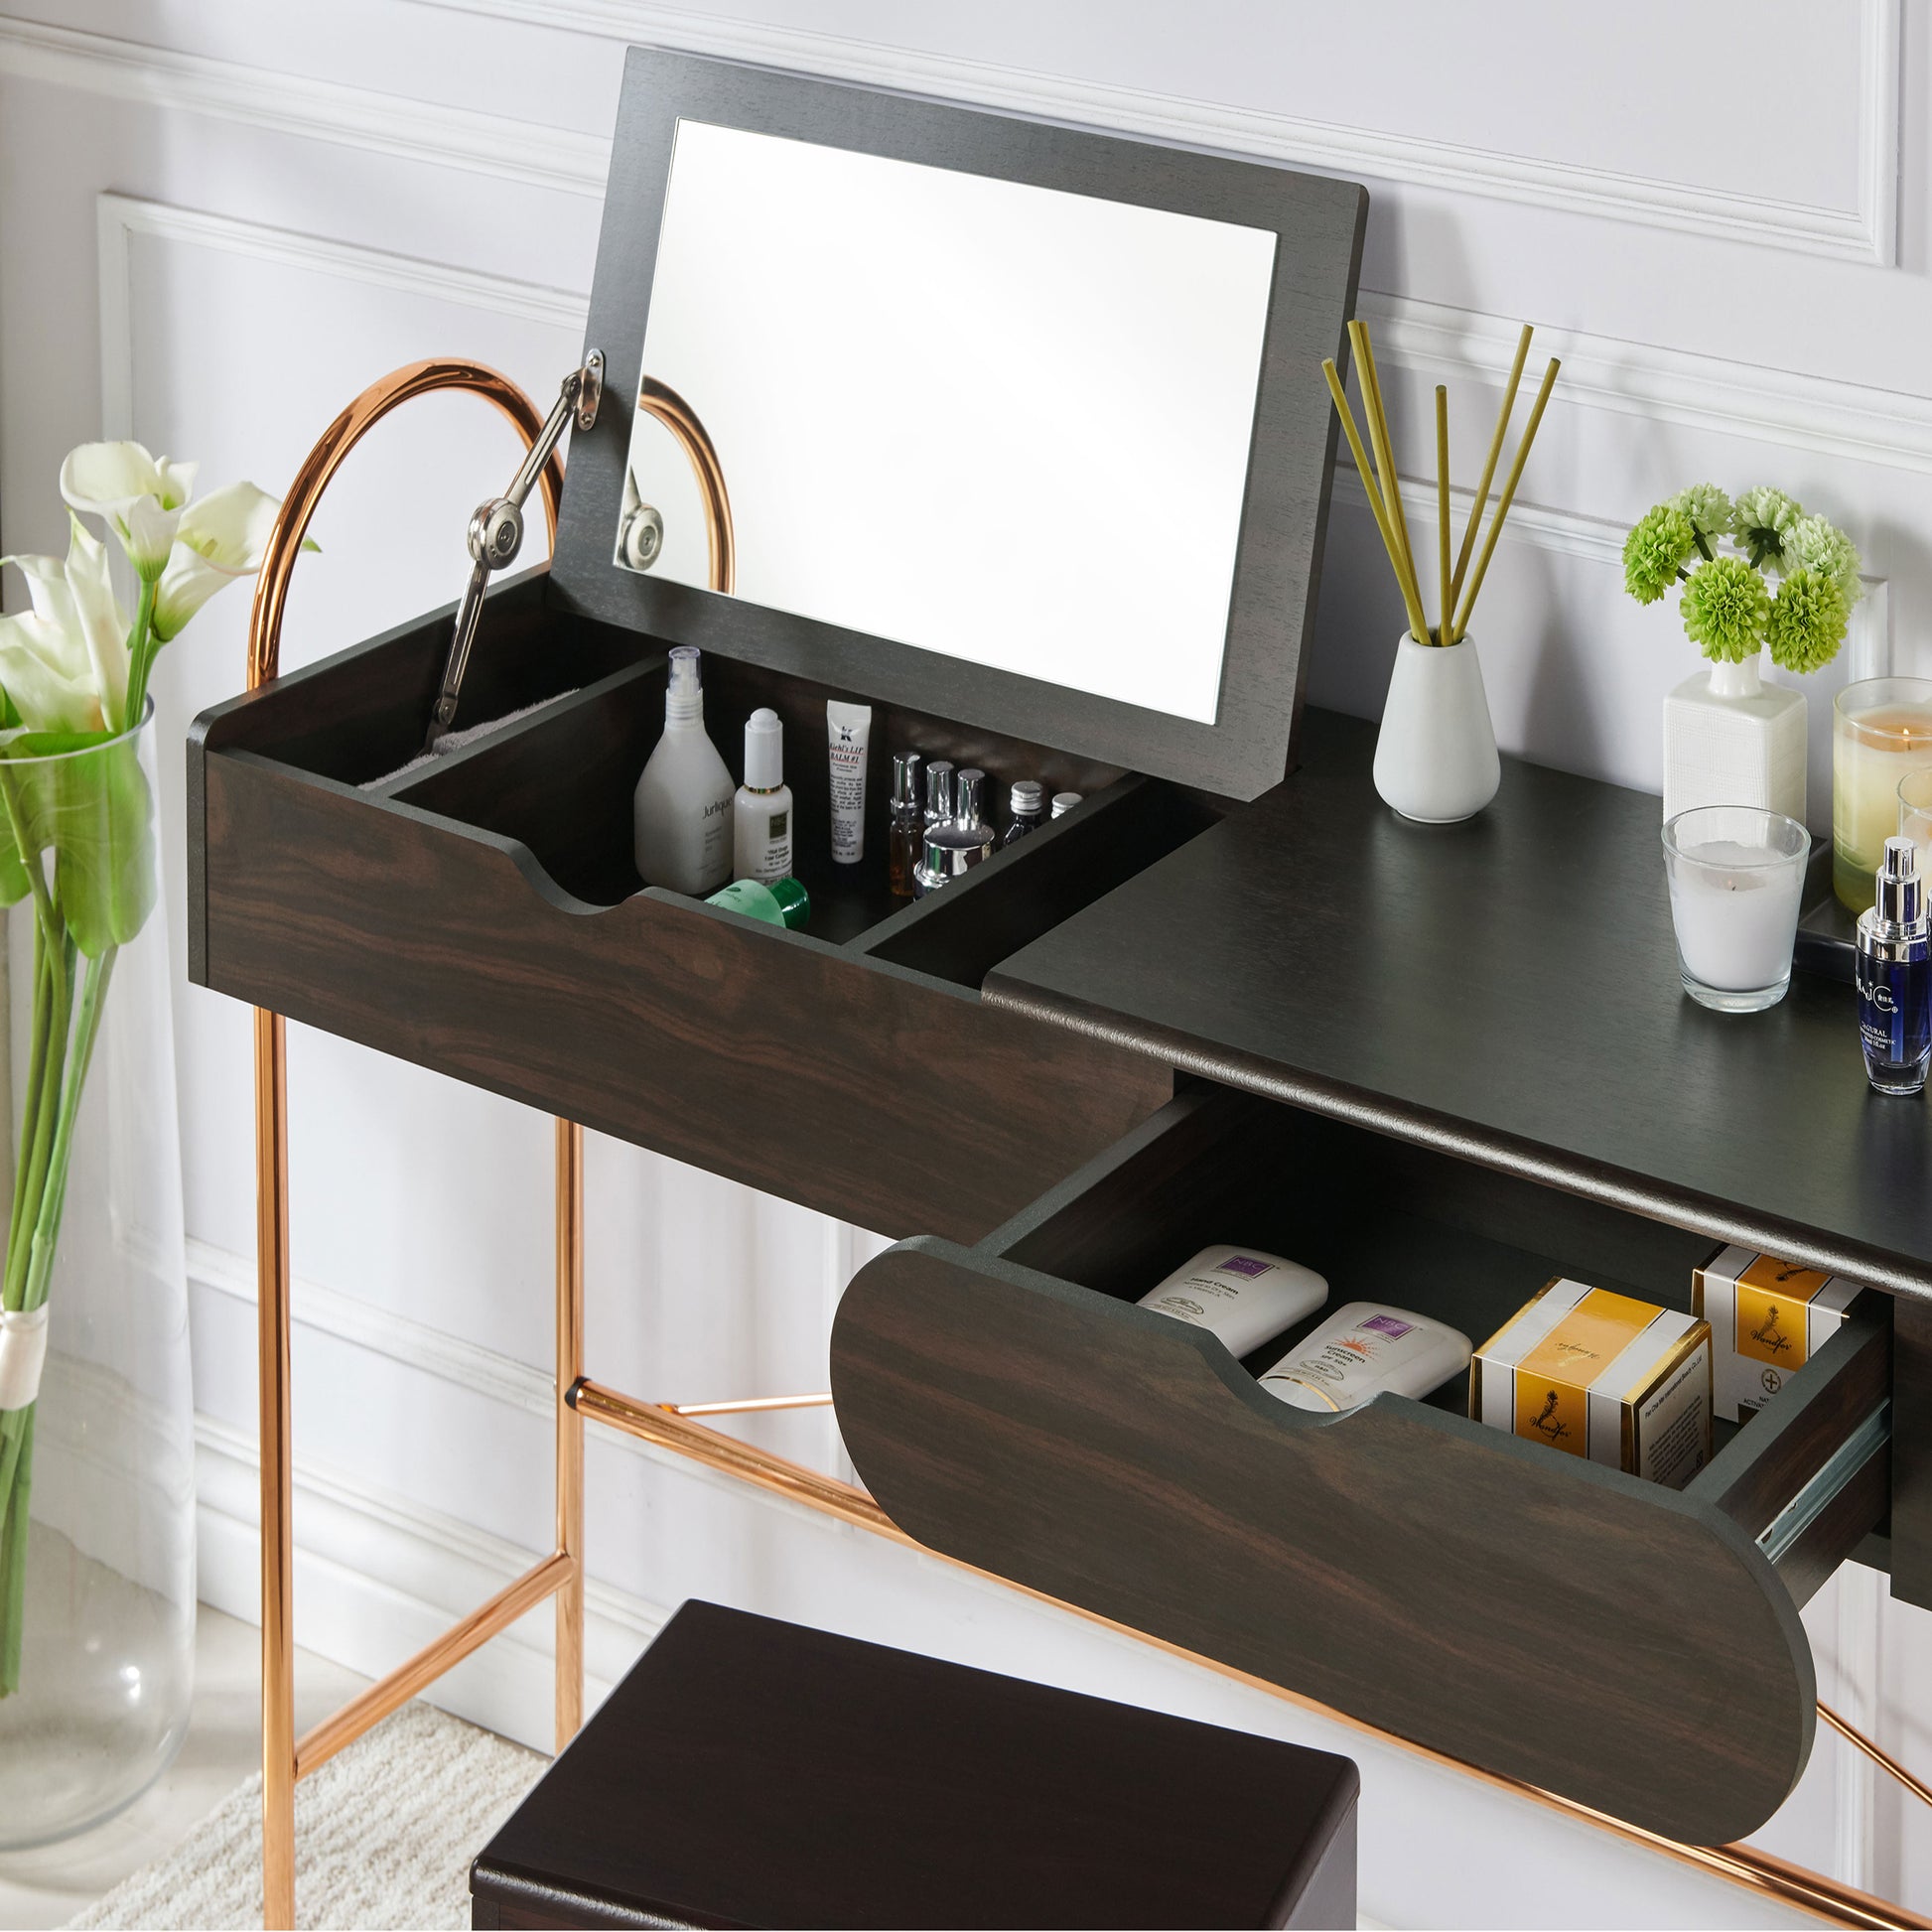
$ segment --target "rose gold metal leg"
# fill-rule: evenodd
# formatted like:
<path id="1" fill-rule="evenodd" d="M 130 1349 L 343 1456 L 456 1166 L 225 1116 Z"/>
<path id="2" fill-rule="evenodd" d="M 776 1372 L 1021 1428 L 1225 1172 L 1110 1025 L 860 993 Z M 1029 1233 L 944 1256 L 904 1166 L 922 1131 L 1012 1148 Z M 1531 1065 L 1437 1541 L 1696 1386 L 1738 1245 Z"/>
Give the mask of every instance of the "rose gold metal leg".
<path id="1" fill-rule="evenodd" d="M 1833 1709 L 1820 1700 L 1817 1707 L 1819 1715 L 1827 1724 L 1856 1748 L 1866 1756 L 1921 1802 L 1932 1806 L 1932 1788 L 1882 1748 L 1871 1738 L 1852 1725 Z"/>
<path id="2" fill-rule="evenodd" d="M 274 1929 L 294 1927 L 294 1782 L 292 1579 L 290 1326 L 285 1021 L 277 1014 L 255 1011 L 255 1110 L 257 1186 L 260 1512 L 262 1612 L 263 1926 Z"/>
<path id="3" fill-rule="evenodd" d="M 572 1390 L 583 1374 L 584 1299 L 584 1129 L 560 1118 L 556 1122 L 556 1229 L 555 1464 L 557 1553 L 568 1561 L 571 1573 L 556 1594 L 555 1722 L 557 1751 L 562 1752 L 581 1726 L 584 1683 L 584 1594 L 583 1540 L 584 1422 L 572 1404 Z"/>
<path id="4" fill-rule="evenodd" d="M 464 1658 L 562 1587 L 570 1569 L 570 1560 L 554 1551 L 397 1668 L 307 1732 L 294 1747 L 295 1777 L 306 1776 L 427 1687 Z"/>
<path id="5" fill-rule="evenodd" d="M 297 1774 L 293 1720 L 293 1678 L 289 1256 L 285 1022 L 272 1012 L 255 1011 L 255 1086 L 257 1155 L 258 1319 L 261 1492 L 263 1715 L 263 1912 L 266 1929 L 294 1926 L 294 1786 Z M 408 365 L 370 385 L 331 424 L 298 471 L 271 529 L 251 608 L 246 686 L 252 692 L 278 677 L 281 632 L 290 581 L 314 510 L 344 460 L 373 425 L 404 402 L 439 389 L 466 389 L 480 394 L 509 419 L 530 447 L 540 434 L 543 416 L 515 384 L 483 364 L 436 358 Z M 563 475 L 562 461 L 554 456 L 542 474 L 542 492 L 553 547 Z"/>

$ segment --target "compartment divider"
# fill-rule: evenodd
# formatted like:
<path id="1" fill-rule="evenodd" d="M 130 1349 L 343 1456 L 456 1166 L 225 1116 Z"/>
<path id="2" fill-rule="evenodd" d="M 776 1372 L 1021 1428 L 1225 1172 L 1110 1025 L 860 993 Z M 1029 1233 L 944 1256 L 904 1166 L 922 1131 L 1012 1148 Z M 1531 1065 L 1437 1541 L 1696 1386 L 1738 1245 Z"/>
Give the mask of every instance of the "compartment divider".
<path id="1" fill-rule="evenodd" d="M 935 894 L 913 901 L 849 942 L 849 950 L 919 970 L 977 990 L 993 967 L 1051 926 L 1082 908 L 1212 822 L 1188 796 L 1162 782 L 1126 775 Z"/>
<path id="2" fill-rule="evenodd" d="M 400 780 L 388 798 L 522 843 L 564 891 L 592 904 L 614 904 L 638 890 L 631 847 L 630 794 L 655 727 L 661 727 L 664 658 L 659 655 L 631 664 Z"/>

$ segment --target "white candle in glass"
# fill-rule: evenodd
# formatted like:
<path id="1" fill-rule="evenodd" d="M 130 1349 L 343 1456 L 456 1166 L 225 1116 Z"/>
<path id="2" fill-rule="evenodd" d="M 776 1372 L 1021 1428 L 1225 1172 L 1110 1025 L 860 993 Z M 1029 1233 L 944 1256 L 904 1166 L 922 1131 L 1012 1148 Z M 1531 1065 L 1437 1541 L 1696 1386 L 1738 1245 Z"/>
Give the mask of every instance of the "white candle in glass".
<path id="1" fill-rule="evenodd" d="M 1670 878 L 1673 920 L 1684 968 L 1693 978 L 1715 989 L 1742 992 L 1775 986 L 1789 975 L 1804 876 L 1803 865 L 1767 865 L 1765 849 L 1729 840 L 1714 840 L 1685 849 Z"/>

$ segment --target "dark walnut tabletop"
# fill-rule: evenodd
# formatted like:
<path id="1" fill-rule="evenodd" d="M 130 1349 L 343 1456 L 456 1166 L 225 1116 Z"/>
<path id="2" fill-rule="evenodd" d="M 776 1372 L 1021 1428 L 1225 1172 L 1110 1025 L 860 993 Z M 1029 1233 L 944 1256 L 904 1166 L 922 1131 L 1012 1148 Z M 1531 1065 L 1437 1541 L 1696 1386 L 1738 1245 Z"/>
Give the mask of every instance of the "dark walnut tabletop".
<path id="1" fill-rule="evenodd" d="M 1311 709 L 1296 775 L 1005 961 L 986 983 L 987 1000 L 1092 1029 L 1191 1070 L 1674 1222 L 1914 1295 L 1932 1297 L 1932 1132 L 1925 1100 L 1872 1095 L 1863 1075 L 1850 986 L 1801 972 L 1777 1008 L 1754 1017 L 1711 1014 L 1682 993 L 1673 946 L 1656 797 L 1506 759 L 1498 798 L 1472 821 L 1444 828 L 1405 823 L 1377 798 L 1370 777 L 1374 726 Z"/>

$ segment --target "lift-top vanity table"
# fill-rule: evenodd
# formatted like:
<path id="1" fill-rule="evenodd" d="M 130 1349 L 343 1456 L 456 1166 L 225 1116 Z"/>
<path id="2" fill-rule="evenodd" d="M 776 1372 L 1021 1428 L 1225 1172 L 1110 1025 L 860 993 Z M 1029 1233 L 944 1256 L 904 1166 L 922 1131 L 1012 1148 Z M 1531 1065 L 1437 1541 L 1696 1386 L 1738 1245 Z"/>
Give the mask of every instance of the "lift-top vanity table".
<path id="1" fill-rule="evenodd" d="M 191 976 L 257 1007 L 262 1234 L 266 1892 L 270 1923 L 290 1923 L 292 1781 L 546 1594 L 558 1600 L 560 1739 L 581 1709 L 581 1423 L 589 1416 L 1176 1648 L 1638 1836 L 1723 1848 L 1772 1815 L 1813 1747 L 1816 1685 L 1798 1608 L 1848 1556 L 1889 1568 L 1894 1594 L 1932 1606 L 1932 1138 L 1924 1105 L 1866 1094 L 1845 987 L 1803 977 L 1770 1015 L 1721 1019 L 1679 996 L 1652 798 L 1510 761 L 1494 806 L 1456 828 L 1400 822 L 1370 788 L 1371 727 L 1301 708 L 1334 442 L 1318 368 L 1351 312 L 1366 197 L 1350 184 L 684 57 L 631 54 L 586 345 L 604 355 L 602 406 L 574 438 L 552 563 L 488 594 L 458 722 L 527 715 L 412 770 L 450 648 L 450 611 L 279 677 L 279 624 L 301 530 L 341 457 L 373 418 L 424 387 L 475 387 L 536 435 L 537 413 L 486 370 L 432 363 L 381 384 L 334 426 L 290 496 L 257 599 L 250 693 L 199 720 L 190 751 Z M 401 1056 L 558 1116 L 558 1548 L 526 1577 L 306 1740 L 290 1734 L 285 1016 Z M 1322 1421 L 1275 1402 L 1208 1337 L 1133 1305 L 1201 1244 L 1258 1243 L 1320 1268 L 1335 1294 L 1424 1309 L 1481 1339 L 1555 1272 L 1688 1308 L 1694 1264 L 1721 1238 L 1871 1283 L 1851 1320 L 1680 1494 L 1469 1423 L 1465 1382 Z M 855 1278 L 833 1326 L 833 1398 L 863 1490 L 751 1449 L 694 1417 L 584 1376 L 580 1134 L 589 1126 L 903 1239 Z M 753 706 L 782 716 L 811 929 L 792 933 L 639 884 L 631 856 L 631 790 L 662 723 L 667 643 L 703 646 L 708 728 L 731 763 Z M 1071 813 L 915 904 L 885 890 L 890 754 L 908 749 L 1085 796 Z M 828 696 L 872 704 L 865 862 L 833 867 L 822 757 Z M 1677 1851 L 1853 1923 L 1898 1923 L 1760 1854 Z M 622 548 L 642 507 L 661 516 L 662 550 Z"/>

